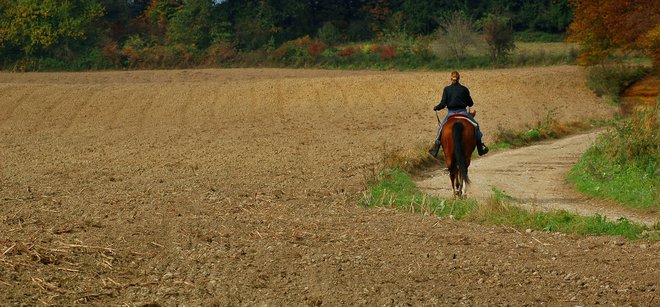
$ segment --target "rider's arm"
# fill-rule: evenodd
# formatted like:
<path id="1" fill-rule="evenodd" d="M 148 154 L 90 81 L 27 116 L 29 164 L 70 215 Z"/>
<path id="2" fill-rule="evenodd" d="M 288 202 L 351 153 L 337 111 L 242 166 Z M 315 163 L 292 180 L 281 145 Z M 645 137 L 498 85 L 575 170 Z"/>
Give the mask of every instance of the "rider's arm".
<path id="1" fill-rule="evenodd" d="M 447 97 L 447 93 L 446 88 L 445 88 L 442 95 L 441 102 L 432 109 L 435 111 L 436 111 L 444 109 L 446 106 L 447 108 L 447 102 L 448 98 Z"/>
<path id="2" fill-rule="evenodd" d="M 469 89 L 466 88 L 467 95 L 465 96 L 467 96 L 465 100 L 466 103 L 468 107 L 472 107 L 474 104 L 474 103 L 470 94 Z"/>

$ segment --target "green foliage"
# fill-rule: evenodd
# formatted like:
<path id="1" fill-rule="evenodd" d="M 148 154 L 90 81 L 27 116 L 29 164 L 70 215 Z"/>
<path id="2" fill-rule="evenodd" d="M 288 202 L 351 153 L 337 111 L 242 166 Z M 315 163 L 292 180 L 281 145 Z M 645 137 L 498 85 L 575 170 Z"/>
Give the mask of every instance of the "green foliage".
<path id="1" fill-rule="evenodd" d="M 569 4 L 569 0 L 554 0 L 552 1 L 524 1 L 519 7 L 513 15 L 512 23 L 515 29 L 519 30 L 523 29 L 527 32 L 536 32 L 551 33 L 555 34 L 564 32 L 573 19 L 571 8 Z"/>
<path id="2" fill-rule="evenodd" d="M 638 65 L 629 65 L 620 63 L 616 64 L 590 66 L 588 70 L 587 85 L 596 95 L 601 96 L 605 95 L 615 99 L 618 98 L 622 91 L 631 84 L 646 75 L 651 71 L 651 68 Z"/>
<path id="3" fill-rule="evenodd" d="M 169 44 L 175 44 L 194 45 L 200 48 L 206 48 L 212 43 L 211 30 L 215 24 L 211 14 L 212 13 L 213 3 L 211 0 L 189 0 L 174 12 L 169 19 L 169 23 L 166 34 Z"/>
<path id="4" fill-rule="evenodd" d="M 660 125 L 657 118 L 658 106 L 656 105 L 648 110 L 633 115 L 630 119 L 621 121 L 616 126 L 598 139 L 596 143 L 587 151 L 572 170 L 569 179 L 573 181 L 577 189 L 587 194 L 597 197 L 615 200 L 627 206 L 643 208 L 653 211 L 660 210 Z"/>
<path id="5" fill-rule="evenodd" d="M 529 212 L 510 204 L 517 200 L 494 188 L 493 198 L 486 204 L 480 204 L 473 200 L 448 200 L 429 196 L 419 192 L 409 174 L 399 169 L 386 169 L 377 176 L 376 180 L 364 194 L 361 205 L 369 207 L 386 207 L 414 213 L 421 213 L 426 215 L 447 216 L 457 219 L 487 224 L 501 224 L 508 225 L 521 229 L 529 229 L 541 231 L 570 233 L 584 235 L 611 235 L 624 236 L 630 239 L 637 239 L 642 237 L 647 227 L 635 224 L 625 219 L 620 219 L 616 221 L 608 221 L 605 217 L 598 215 L 587 217 L 575 215 L 565 211 L 539 212 Z"/>
<path id="6" fill-rule="evenodd" d="M 274 37 L 274 35 L 279 29 L 275 24 L 275 9 L 266 1 L 259 1 L 255 7 L 247 7 L 250 11 L 245 11 L 234 23 L 234 37 L 238 47 L 247 50 L 254 50 L 266 45 L 269 40 Z"/>
<path id="7" fill-rule="evenodd" d="M 74 47 L 83 47 L 80 43 L 87 40 L 89 34 L 100 30 L 94 28 L 94 22 L 104 14 L 103 7 L 94 0 L 72 1 L 14 1 L 4 1 L 0 11 L 0 55 L 12 57 L 17 60 L 23 57 L 27 58 L 32 56 L 57 57 L 65 60 L 75 56 Z M 13 54 L 12 50 L 20 50 L 21 54 Z"/>

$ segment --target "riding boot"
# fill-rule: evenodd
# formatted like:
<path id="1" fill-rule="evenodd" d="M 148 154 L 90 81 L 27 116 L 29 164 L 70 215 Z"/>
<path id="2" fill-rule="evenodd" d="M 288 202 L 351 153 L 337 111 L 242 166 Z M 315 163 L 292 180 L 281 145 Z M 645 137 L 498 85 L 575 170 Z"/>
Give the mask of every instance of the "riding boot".
<path id="1" fill-rule="evenodd" d="M 437 158 L 438 152 L 439 154 L 440 144 L 439 146 L 438 142 L 435 142 L 433 146 L 428 151 L 430 155 Z"/>
<path id="2" fill-rule="evenodd" d="M 489 152 L 488 146 L 487 148 L 481 141 L 478 141 L 477 144 L 477 148 L 479 156 L 482 156 Z"/>

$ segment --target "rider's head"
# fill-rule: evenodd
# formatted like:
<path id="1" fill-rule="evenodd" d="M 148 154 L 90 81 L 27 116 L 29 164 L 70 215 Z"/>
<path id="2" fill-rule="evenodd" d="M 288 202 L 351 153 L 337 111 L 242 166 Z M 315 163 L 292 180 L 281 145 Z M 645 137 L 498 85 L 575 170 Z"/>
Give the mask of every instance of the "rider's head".
<path id="1" fill-rule="evenodd" d="M 451 74 L 451 80 L 452 84 L 457 83 L 458 83 L 460 78 L 460 74 L 456 71 L 453 71 Z"/>

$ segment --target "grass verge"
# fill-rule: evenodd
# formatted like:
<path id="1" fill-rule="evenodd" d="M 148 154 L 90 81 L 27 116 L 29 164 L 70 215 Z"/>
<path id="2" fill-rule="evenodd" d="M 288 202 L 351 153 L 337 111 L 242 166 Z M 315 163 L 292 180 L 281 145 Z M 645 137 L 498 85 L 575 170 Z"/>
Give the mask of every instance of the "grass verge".
<path id="1" fill-rule="evenodd" d="M 530 229 L 540 231 L 551 231 L 583 235 L 608 235 L 623 236 L 629 239 L 638 239 L 646 237 L 657 239 L 657 231 L 652 231 L 647 227 L 633 223 L 626 219 L 620 219 L 616 221 L 610 221 L 599 215 L 588 217 L 579 216 L 565 211 L 541 212 L 529 212 L 511 204 L 514 199 L 495 189 L 492 199 L 485 204 L 480 204 L 474 200 L 450 200 L 429 196 L 418 191 L 410 175 L 405 171 L 394 168 L 383 170 L 364 194 L 361 204 L 368 207 L 388 207 L 408 212 L 439 216 L 487 224 L 499 224 L 506 225 L 520 229 Z M 653 228 L 660 231 L 660 223 Z"/>
<path id="2" fill-rule="evenodd" d="M 629 118 L 621 120 L 611 129 L 599 138 L 596 142 L 581 158 L 571 171 L 568 178 L 579 191 L 594 197 L 614 200 L 628 207 L 639 208 L 648 212 L 660 212 L 660 126 L 657 115 L 660 110 L 657 104 L 645 110 L 634 114 Z"/>

